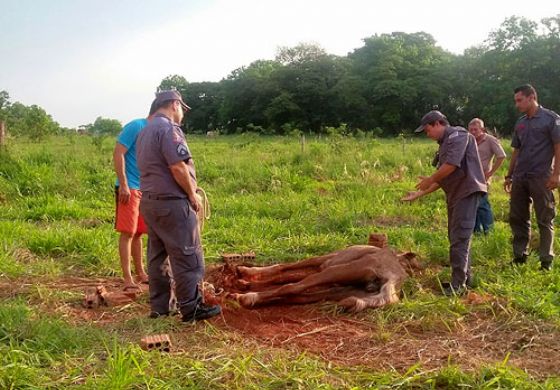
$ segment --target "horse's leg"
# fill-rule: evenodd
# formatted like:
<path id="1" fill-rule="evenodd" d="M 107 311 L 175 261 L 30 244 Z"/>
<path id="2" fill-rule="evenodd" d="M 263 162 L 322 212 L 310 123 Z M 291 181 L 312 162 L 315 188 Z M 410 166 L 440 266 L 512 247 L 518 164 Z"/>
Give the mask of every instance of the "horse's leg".
<path id="1" fill-rule="evenodd" d="M 311 267 L 318 267 L 324 262 L 337 255 L 337 251 L 333 253 L 321 256 L 313 257 L 296 262 L 279 264 L 269 266 L 257 267 L 238 266 L 237 270 L 243 278 L 255 279 L 259 279 L 267 277 L 272 277 L 280 274 L 286 271 L 296 270 Z"/>
<path id="2" fill-rule="evenodd" d="M 351 284 L 360 281 L 370 280 L 376 277 L 375 272 L 372 268 L 356 267 L 346 264 L 326 268 L 317 273 L 311 275 L 296 283 L 287 284 L 273 290 L 258 292 L 252 292 L 244 294 L 238 294 L 235 296 L 243 306 L 252 306 L 256 304 L 269 302 L 283 296 L 301 293 L 309 288 L 326 284 Z"/>
<path id="3" fill-rule="evenodd" d="M 346 298 L 350 296 L 364 297 L 370 294 L 365 291 L 351 286 L 335 286 L 308 293 L 303 293 L 296 295 L 290 295 L 282 298 L 282 303 L 293 304 L 300 304 L 313 303 L 321 301 L 330 301 L 337 302 L 342 299 Z"/>
<path id="4" fill-rule="evenodd" d="M 260 291 L 268 289 L 275 286 L 290 283 L 295 283 L 300 281 L 312 274 L 318 272 L 318 268 L 307 267 L 297 270 L 290 270 L 274 275 L 257 279 L 252 278 L 248 280 L 244 279 L 240 279 L 240 281 L 244 286 L 244 288 L 254 291 Z"/>

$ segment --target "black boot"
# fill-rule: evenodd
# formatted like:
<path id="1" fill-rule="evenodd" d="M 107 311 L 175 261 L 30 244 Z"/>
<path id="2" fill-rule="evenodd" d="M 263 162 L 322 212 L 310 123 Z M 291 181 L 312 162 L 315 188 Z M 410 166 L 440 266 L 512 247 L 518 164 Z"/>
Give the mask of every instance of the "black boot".
<path id="1" fill-rule="evenodd" d="M 183 314 L 182 319 L 183 322 L 191 322 L 195 321 L 204 320 L 215 316 L 221 314 L 221 307 L 218 305 L 212 305 L 212 306 L 201 303 L 199 303 L 193 312 L 188 314 Z"/>
<path id="2" fill-rule="evenodd" d="M 527 261 L 527 256 L 528 255 L 524 254 L 523 255 L 519 257 L 515 257 L 512 261 L 512 264 L 515 265 L 521 265 L 526 263 Z"/>

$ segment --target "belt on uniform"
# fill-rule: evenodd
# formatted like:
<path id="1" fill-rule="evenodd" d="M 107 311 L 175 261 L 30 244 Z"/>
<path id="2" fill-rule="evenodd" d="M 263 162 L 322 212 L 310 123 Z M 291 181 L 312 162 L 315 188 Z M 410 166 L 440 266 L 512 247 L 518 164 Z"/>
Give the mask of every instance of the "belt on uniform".
<path id="1" fill-rule="evenodd" d="M 158 195 L 146 193 L 145 193 L 141 196 L 148 198 L 146 199 L 155 200 L 171 200 L 188 199 L 185 197 L 168 195 Z"/>

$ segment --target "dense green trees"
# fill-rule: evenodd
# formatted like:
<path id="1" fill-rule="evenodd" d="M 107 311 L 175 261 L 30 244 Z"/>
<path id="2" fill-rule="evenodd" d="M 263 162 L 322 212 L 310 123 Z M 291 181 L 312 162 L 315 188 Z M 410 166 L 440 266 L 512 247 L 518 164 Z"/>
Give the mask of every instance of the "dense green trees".
<path id="1" fill-rule="evenodd" d="M 475 116 L 483 118 L 490 127 L 505 135 L 510 134 L 518 114 L 513 104 L 513 89 L 520 84 L 531 83 L 538 89 L 540 103 L 560 112 L 560 14 L 537 22 L 518 17 L 510 17 L 480 45 L 468 49 L 461 55 L 452 54 L 439 47 L 432 36 L 423 32 L 411 33 L 396 32 L 371 36 L 363 40 L 364 44 L 345 56 L 330 55 L 318 45 L 308 44 L 280 48 L 275 60 L 259 60 L 235 70 L 219 82 L 189 82 L 182 75 L 171 75 L 162 80 L 159 89 L 177 88 L 192 108 L 183 125 L 191 131 L 204 132 L 217 129 L 227 134 L 249 130 L 266 134 L 284 134 L 302 131 L 320 133 L 327 132 L 327 128 L 340 128 L 347 132 L 372 131 L 376 134 L 397 135 L 415 128 L 420 117 L 434 106 L 438 106 L 454 124 L 465 125 Z M 0 91 L 0 120 L 5 121 L 10 135 L 41 138 L 64 130 L 40 107 L 11 102 L 7 91 Z M 118 121 L 99 117 L 93 124 L 83 125 L 82 129 L 93 135 L 114 135 L 121 129 Z"/>
<path id="2" fill-rule="evenodd" d="M 385 135 L 398 134 L 416 127 L 420 116 L 435 105 L 447 114 L 452 123 L 465 125 L 472 117 L 479 116 L 503 134 L 509 134 L 518 115 L 512 101 L 513 88 L 524 83 L 533 83 L 538 90 L 540 103 L 554 110 L 560 109 L 560 14 L 537 23 L 523 18 L 510 17 L 479 46 L 468 49 L 463 55 L 454 55 L 437 46 L 433 37 L 423 32 L 410 34 L 399 32 L 376 35 L 364 39 L 364 45 L 343 57 L 330 55 L 317 45 L 301 44 L 291 48 L 280 48 L 275 60 L 259 60 L 236 70 L 219 82 L 190 83 L 182 76 L 170 76 L 163 80 L 160 88 L 177 87 L 193 110 L 186 118 L 186 126 L 191 129 L 205 131 L 217 128 L 229 133 L 249 129 L 266 133 L 282 134 L 297 128 L 304 131 L 323 132 L 328 127 L 346 124 L 350 130 L 365 130 L 382 129 Z"/>
<path id="3" fill-rule="evenodd" d="M 27 136 L 36 139 L 42 139 L 49 135 L 53 134 L 59 131 L 60 127 L 44 109 L 36 105 L 26 106 L 19 102 L 11 103 L 9 95 L 7 91 L 0 91 L 0 120 L 5 122 L 9 131 L 12 136 Z"/>
<path id="4" fill-rule="evenodd" d="M 20 137 L 22 136 L 31 138 L 35 140 L 41 140 L 53 134 L 71 134 L 76 132 L 76 130 L 62 127 L 56 122 L 52 118 L 44 109 L 36 105 L 27 106 L 19 102 L 11 103 L 8 91 L 0 91 L 0 121 L 4 121 L 10 136 Z M 117 120 L 98 117 L 94 123 L 80 126 L 81 130 L 88 134 L 100 137 L 117 135 L 121 129 L 121 123 Z"/>
<path id="5" fill-rule="evenodd" d="M 98 116 L 92 125 L 86 126 L 89 133 L 96 136 L 104 136 L 106 135 L 111 136 L 116 136 L 120 132 L 122 127 L 121 123 L 118 120 L 99 117 Z"/>

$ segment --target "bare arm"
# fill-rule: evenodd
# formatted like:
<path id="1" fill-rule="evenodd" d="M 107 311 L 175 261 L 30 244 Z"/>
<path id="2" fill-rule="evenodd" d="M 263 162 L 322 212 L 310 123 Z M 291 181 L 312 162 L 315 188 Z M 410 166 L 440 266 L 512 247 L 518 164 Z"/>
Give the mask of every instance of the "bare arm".
<path id="1" fill-rule="evenodd" d="M 169 166 L 172 174 L 175 180 L 187 195 L 190 203 L 195 212 L 199 213 L 197 212 L 202 208 L 196 196 L 196 188 L 189 173 L 187 165 L 184 161 L 179 161 L 179 162 Z"/>
<path id="2" fill-rule="evenodd" d="M 553 173 L 549 178 L 546 184 L 547 189 L 552 190 L 558 187 L 560 182 L 560 143 L 554 144 L 554 162 Z"/>
<path id="3" fill-rule="evenodd" d="M 428 189 L 421 191 L 413 191 L 408 193 L 405 197 L 401 198 L 402 201 L 413 201 L 417 199 L 435 191 L 440 188 L 439 184 L 437 183 L 433 183 Z"/>
<path id="4" fill-rule="evenodd" d="M 505 157 L 500 157 L 502 158 L 497 158 L 493 165 L 492 169 L 488 172 L 485 172 L 486 181 L 487 179 L 488 181 L 500 167 L 503 163 L 505 161 Z"/>
<path id="5" fill-rule="evenodd" d="M 127 203 L 130 199 L 130 191 L 126 177 L 125 159 L 125 155 L 128 149 L 123 145 L 117 142 L 114 149 L 113 158 L 114 165 L 115 171 L 119 181 L 119 192 L 118 196 L 121 203 Z"/>

